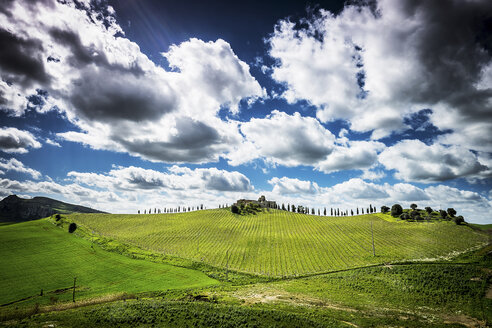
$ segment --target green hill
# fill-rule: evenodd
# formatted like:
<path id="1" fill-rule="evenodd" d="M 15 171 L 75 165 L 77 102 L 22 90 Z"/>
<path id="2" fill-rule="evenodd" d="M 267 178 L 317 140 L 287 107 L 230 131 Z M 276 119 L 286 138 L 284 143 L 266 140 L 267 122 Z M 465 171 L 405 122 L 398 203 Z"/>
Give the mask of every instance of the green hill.
<path id="1" fill-rule="evenodd" d="M 66 229 L 57 226 L 47 219 L 0 226 L 0 257 L 1 261 L 0 280 L 0 305 L 27 298 L 26 302 L 46 303 L 50 300 L 71 300 L 73 292 L 69 289 L 73 284 L 73 278 L 77 276 L 77 299 L 124 292 L 130 293 L 205 286 L 217 283 L 201 272 L 169 265 L 134 259 L 112 252 L 105 251 L 90 241 L 77 236 L 77 231 L 70 235 Z M 43 297 L 38 296 L 43 288 Z"/>
<path id="2" fill-rule="evenodd" d="M 443 259 L 485 244 L 488 237 L 483 233 L 465 225 L 457 225 L 450 221 L 432 222 L 409 222 L 392 219 L 385 220 L 385 215 L 363 215 L 351 217 L 322 217 L 275 210 L 245 216 L 232 214 L 227 208 L 175 214 L 126 215 L 98 214 L 71 214 L 66 217 L 88 231 L 151 251 L 206 263 L 214 266 L 243 272 L 280 277 L 285 276 L 307 275 L 375 264 L 399 261 Z M 374 233 L 375 256 L 373 256 L 371 225 Z"/>
<path id="3" fill-rule="evenodd" d="M 104 212 L 78 205 L 71 204 L 45 197 L 35 197 L 31 199 L 24 199 L 14 195 L 10 195 L 2 200 L 0 203 L 0 222 L 22 222 L 22 221 L 38 219 L 58 213 L 65 214 L 77 212 L 80 213 L 104 213 Z"/>

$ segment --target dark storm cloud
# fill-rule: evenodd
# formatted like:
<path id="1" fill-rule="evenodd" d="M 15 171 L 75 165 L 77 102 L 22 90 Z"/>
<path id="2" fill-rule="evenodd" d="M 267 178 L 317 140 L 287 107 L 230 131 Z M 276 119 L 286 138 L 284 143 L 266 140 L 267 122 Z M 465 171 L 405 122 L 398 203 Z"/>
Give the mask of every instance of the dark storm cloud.
<path id="1" fill-rule="evenodd" d="M 25 131 L 14 128 L 8 128 L 0 127 L 0 150 L 11 153 L 25 153 L 28 151 L 27 148 L 40 148 L 41 145 L 30 132 Z"/>
<path id="2" fill-rule="evenodd" d="M 223 143 L 217 131 L 204 123 L 184 118 L 178 121 L 176 125 L 178 133 L 166 142 L 161 142 L 149 140 L 135 140 L 129 141 L 118 136 L 113 136 L 114 140 L 120 144 L 131 153 L 136 153 L 147 159 L 172 163 L 187 162 L 196 163 L 206 161 L 215 161 L 216 151 L 212 146 Z"/>
<path id="3" fill-rule="evenodd" d="M 237 176 L 235 180 L 231 180 L 229 175 L 213 174 L 205 178 L 207 181 L 205 187 L 208 189 L 220 191 L 248 191 L 252 189 L 249 179 L 242 175 Z"/>
<path id="4" fill-rule="evenodd" d="M 124 67 L 118 64 L 112 64 L 109 62 L 105 53 L 97 50 L 94 45 L 89 45 L 87 46 L 83 44 L 78 33 L 68 30 L 64 30 L 57 28 L 53 28 L 48 32 L 53 38 L 56 41 L 60 44 L 70 49 L 71 54 L 68 59 L 68 63 L 72 66 L 78 69 L 83 69 L 85 65 L 93 64 L 102 67 L 111 71 L 117 71 L 135 75 L 136 76 L 140 76 L 144 75 L 144 71 L 138 65 L 134 64 L 129 67 Z M 57 61 L 53 57 L 51 60 Z"/>
<path id="5" fill-rule="evenodd" d="M 166 113 L 173 111 L 176 107 L 177 100 L 167 84 L 163 83 L 158 87 L 153 84 L 152 80 L 136 76 L 130 72 L 114 71 L 102 68 L 96 68 L 89 66 L 81 72 L 81 77 L 74 84 L 69 99 L 74 108 L 80 116 L 92 120 L 107 122 L 114 120 L 140 121 L 157 119 Z"/>
<path id="6" fill-rule="evenodd" d="M 139 189 L 158 189 L 162 187 L 164 187 L 164 183 L 161 179 L 155 178 L 150 179 L 148 178 L 149 177 L 133 175 L 128 181 L 129 183 L 133 185 Z"/>
<path id="7" fill-rule="evenodd" d="M 44 60 L 40 54 L 43 49 L 41 41 L 33 39 L 24 39 L 4 29 L 0 29 L 0 44 L 2 48 L 0 52 L 0 73 L 3 80 L 12 83 L 17 83 L 24 86 L 29 86 L 36 82 L 45 85 L 49 85 L 50 81 L 50 76 L 46 73 L 44 65 Z"/>
<path id="8" fill-rule="evenodd" d="M 403 8 L 408 16 L 418 15 L 423 22 L 422 26 L 415 31 L 415 44 L 419 60 L 426 72 L 426 84 L 420 86 L 413 95 L 416 101 L 426 101 L 431 100 L 435 102 L 444 99 L 460 107 L 473 98 L 478 98 L 478 103 L 485 105 L 491 94 L 490 90 L 482 91 L 474 90 L 474 84 L 480 79 L 483 69 L 491 60 L 492 40 L 488 29 L 489 37 L 483 37 L 487 27 L 491 26 L 492 5 L 491 1 L 470 1 L 466 2 L 449 0 L 444 2 L 423 1 L 405 1 Z M 472 104 L 471 108 L 476 108 L 478 104 Z M 462 98 L 468 99 L 464 104 Z"/>

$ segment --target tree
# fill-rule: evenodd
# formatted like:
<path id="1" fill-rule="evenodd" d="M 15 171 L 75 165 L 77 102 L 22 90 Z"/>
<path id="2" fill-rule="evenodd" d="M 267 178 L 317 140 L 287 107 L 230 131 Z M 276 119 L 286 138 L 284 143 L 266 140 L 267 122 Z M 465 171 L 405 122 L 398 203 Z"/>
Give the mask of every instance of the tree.
<path id="1" fill-rule="evenodd" d="M 231 208 L 231 212 L 235 214 L 239 214 L 239 209 L 236 205 L 232 205 Z"/>
<path id="2" fill-rule="evenodd" d="M 448 207 L 447 212 L 450 217 L 454 217 L 456 214 L 457 213 L 455 209 L 453 208 L 449 208 Z"/>
<path id="3" fill-rule="evenodd" d="M 440 215 L 442 219 L 447 219 L 447 212 L 443 210 L 438 211 L 440 212 Z"/>
<path id="4" fill-rule="evenodd" d="M 354 216 L 354 213 L 352 209 L 351 210 L 351 216 Z"/>
<path id="5" fill-rule="evenodd" d="M 393 217 L 397 217 L 399 216 L 403 213 L 403 209 L 402 209 L 401 205 L 398 204 L 394 204 L 391 209 L 391 214 Z"/>
<path id="6" fill-rule="evenodd" d="M 365 209 L 361 208 L 361 213 L 364 214 L 364 210 Z"/>
<path id="7" fill-rule="evenodd" d="M 463 223 L 465 223 L 465 221 L 463 217 L 464 216 L 459 215 L 461 216 L 454 217 L 453 219 L 456 224 L 459 225 Z"/>
<path id="8" fill-rule="evenodd" d="M 324 209 L 324 213 L 323 211 L 325 217 L 327 215 L 327 211 L 325 206 Z"/>
<path id="9" fill-rule="evenodd" d="M 282 203 L 282 210 L 286 211 L 284 210 L 286 210 L 284 203 Z"/>
<path id="10" fill-rule="evenodd" d="M 405 220 L 406 220 L 410 219 L 410 215 L 409 217 L 408 213 L 403 213 L 399 215 L 399 218 Z"/>
<path id="11" fill-rule="evenodd" d="M 313 207 L 311 210 L 311 214 L 314 215 L 315 213 L 315 211 Z"/>
<path id="12" fill-rule="evenodd" d="M 428 214 L 429 216 L 433 211 L 431 207 L 430 207 L 425 207 L 425 210 Z"/>
<path id="13" fill-rule="evenodd" d="M 291 211 L 295 213 L 296 211 L 296 207 L 293 203 L 291 206 Z"/>
<path id="14" fill-rule="evenodd" d="M 76 223 L 72 223 L 74 222 L 70 223 L 69 228 L 68 226 L 68 231 L 69 233 L 73 233 L 77 228 L 77 227 Z"/>
<path id="15" fill-rule="evenodd" d="M 138 210 L 138 214 L 140 214 L 140 210 Z"/>
<path id="16" fill-rule="evenodd" d="M 381 206 L 381 213 L 385 213 L 389 211 L 391 209 L 389 207 L 385 206 Z"/>
<path id="17" fill-rule="evenodd" d="M 413 203 L 410 205 L 410 207 L 412 210 L 416 210 L 417 208 L 417 204 Z"/>
<path id="18" fill-rule="evenodd" d="M 331 208 L 331 216 L 333 216 L 333 208 Z"/>
<path id="19" fill-rule="evenodd" d="M 373 209 L 371 203 L 370 205 L 370 209 L 369 207 L 370 213 L 373 213 Z"/>
<path id="20" fill-rule="evenodd" d="M 359 215 L 359 210 L 357 206 L 356 210 L 356 214 Z"/>

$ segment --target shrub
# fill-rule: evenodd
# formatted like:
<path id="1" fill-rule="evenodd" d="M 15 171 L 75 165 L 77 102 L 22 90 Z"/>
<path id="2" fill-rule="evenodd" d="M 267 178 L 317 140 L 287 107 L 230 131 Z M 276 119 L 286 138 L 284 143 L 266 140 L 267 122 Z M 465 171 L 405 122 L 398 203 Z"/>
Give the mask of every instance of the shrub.
<path id="1" fill-rule="evenodd" d="M 447 212 L 450 217 L 454 217 L 456 214 L 457 213 L 455 209 L 453 208 L 449 208 L 448 207 Z"/>
<path id="2" fill-rule="evenodd" d="M 404 220 L 408 220 L 410 219 L 410 215 L 409 217 L 408 213 L 402 213 L 399 217 L 400 219 Z"/>
<path id="3" fill-rule="evenodd" d="M 381 213 L 385 213 L 389 211 L 391 209 L 389 207 L 385 206 L 381 206 Z"/>
<path id="4" fill-rule="evenodd" d="M 69 233 L 73 233 L 77 228 L 77 227 L 76 223 L 70 223 L 69 228 L 68 226 L 68 231 Z"/>
<path id="5" fill-rule="evenodd" d="M 236 205 L 232 205 L 231 208 L 231 212 L 235 214 L 239 214 L 239 209 Z"/>
<path id="6" fill-rule="evenodd" d="M 397 204 L 394 204 L 391 209 L 391 214 L 393 217 L 397 217 L 403 213 L 403 209 L 402 209 L 401 205 Z"/>
<path id="7" fill-rule="evenodd" d="M 454 217 L 453 219 L 456 224 L 459 225 L 463 223 L 465 223 L 463 216 L 459 215 L 461 216 Z"/>
<path id="8" fill-rule="evenodd" d="M 56 221 L 59 221 L 61 219 L 61 215 L 59 214 L 57 214 L 55 215 Z"/>

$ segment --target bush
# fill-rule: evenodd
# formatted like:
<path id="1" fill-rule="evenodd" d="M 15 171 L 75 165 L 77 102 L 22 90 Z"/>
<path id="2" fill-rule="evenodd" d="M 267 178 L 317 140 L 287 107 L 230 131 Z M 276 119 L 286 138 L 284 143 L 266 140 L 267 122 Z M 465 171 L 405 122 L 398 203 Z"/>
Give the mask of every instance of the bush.
<path id="1" fill-rule="evenodd" d="M 450 217 L 454 217 L 456 214 L 457 213 L 455 209 L 453 208 L 449 208 L 448 207 L 447 212 Z"/>
<path id="2" fill-rule="evenodd" d="M 433 211 L 431 207 L 425 207 L 425 211 L 430 215 Z"/>
<path id="3" fill-rule="evenodd" d="M 231 208 L 231 212 L 235 214 L 239 214 L 239 209 L 236 205 L 232 205 Z"/>
<path id="4" fill-rule="evenodd" d="M 385 213 L 389 211 L 391 209 L 389 207 L 385 206 L 381 206 L 381 213 Z"/>
<path id="5" fill-rule="evenodd" d="M 394 204 L 391 209 L 391 214 L 393 217 L 397 217 L 399 216 L 403 213 L 403 209 L 402 209 L 401 205 L 398 204 Z"/>
<path id="6" fill-rule="evenodd" d="M 59 214 L 57 214 L 55 215 L 56 221 L 59 221 L 61 219 L 61 215 Z"/>
<path id="7" fill-rule="evenodd" d="M 399 217 L 400 219 L 404 220 L 408 220 L 410 219 L 410 215 L 409 217 L 408 213 L 402 213 Z"/>
<path id="8" fill-rule="evenodd" d="M 69 228 L 68 226 L 68 231 L 69 233 L 73 233 L 77 228 L 77 227 L 76 223 L 70 223 Z"/>
<path id="9" fill-rule="evenodd" d="M 463 223 L 465 223 L 463 216 L 459 215 L 461 216 L 454 217 L 453 219 L 456 224 L 459 225 Z"/>

